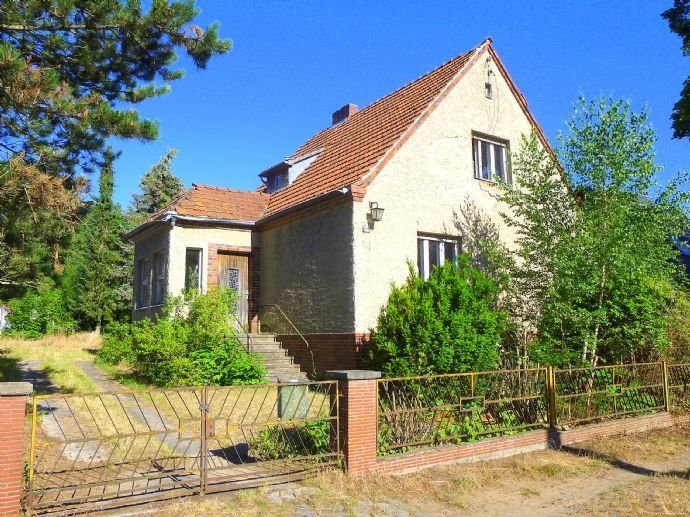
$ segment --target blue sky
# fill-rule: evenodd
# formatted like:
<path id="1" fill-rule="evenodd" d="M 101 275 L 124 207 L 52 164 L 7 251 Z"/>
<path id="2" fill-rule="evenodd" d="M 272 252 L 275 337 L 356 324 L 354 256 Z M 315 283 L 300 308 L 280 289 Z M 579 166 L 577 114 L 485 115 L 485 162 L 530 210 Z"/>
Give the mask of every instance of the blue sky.
<path id="1" fill-rule="evenodd" d="M 127 206 L 141 176 L 169 148 L 179 149 L 172 170 L 189 186 L 193 182 L 247 189 L 259 186 L 257 174 L 293 152 L 307 138 L 330 124 L 331 113 L 349 101 L 363 107 L 492 36 L 496 49 L 553 144 L 580 93 L 591 99 L 601 94 L 630 100 L 636 110 L 647 104 L 657 136 L 657 161 L 667 167 L 660 178 L 664 181 L 676 171 L 690 167 L 690 141 L 672 140 L 669 116 L 690 68 L 690 59 L 682 56 L 679 37 L 671 33 L 660 15 L 673 2 L 652 0 L 552 2 L 539 1 L 353 2 L 245 2 L 222 0 L 197 0 L 202 13 L 198 19 L 200 25 L 219 20 L 222 35 L 233 40 L 233 51 L 210 62 L 207 70 L 197 70 L 183 58 L 179 64 L 188 71 L 185 78 L 172 84 L 172 93 L 137 106 L 143 116 L 160 121 L 160 139 L 152 143 L 113 141 L 115 148 L 123 151 L 116 168 L 116 200 Z"/>

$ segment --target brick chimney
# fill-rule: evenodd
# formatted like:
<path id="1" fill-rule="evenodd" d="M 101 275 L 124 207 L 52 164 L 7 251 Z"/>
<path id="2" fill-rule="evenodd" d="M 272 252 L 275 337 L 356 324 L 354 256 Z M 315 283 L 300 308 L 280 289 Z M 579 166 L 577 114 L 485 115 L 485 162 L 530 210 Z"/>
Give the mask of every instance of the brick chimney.
<path id="1" fill-rule="evenodd" d="M 347 104 L 336 111 L 332 115 L 332 125 L 335 125 L 345 121 L 352 115 L 358 111 L 358 106 L 353 104 Z"/>

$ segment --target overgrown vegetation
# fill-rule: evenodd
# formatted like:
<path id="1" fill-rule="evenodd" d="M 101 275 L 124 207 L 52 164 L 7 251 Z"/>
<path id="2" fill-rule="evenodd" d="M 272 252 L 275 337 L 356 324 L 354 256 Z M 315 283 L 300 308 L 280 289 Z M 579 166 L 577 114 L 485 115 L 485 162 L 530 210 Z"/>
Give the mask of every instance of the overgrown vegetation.
<path id="1" fill-rule="evenodd" d="M 675 291 L 684 289 L 685 273 L 678 261 L 678 251 L 673 244 L 673 238 L 682 235 L 688 224 L 687 204 L 690 194 L 681 188 L 689 174 L 679 175 L 662 188 L 658 183 L 653 146 L 655 138 L 644 111 L 635 114 L 627 103 L 601 99 L 592 103 L 581 99 L 568 123 L 569 133 L 562 137 L 558 163 L 533 135 L 524 141 L 513 159 L 515 184 L 506 187 L 502 198 L 512 209 L 503 216 L 517 234 L 517 250 L 512 256 L 508 294 L 513 300 L 512 305 L 529 308 L 520 314 L 537 334 L 529 352 L 532 361 L 560 365 L 597 364 L 649 358 L 650 350 L 664 351 L 669 343 L 669 313 Z"/>
<path id="2" fill-rule="evenodd" d="M 116 0 L 69 0 L 49 3 L 41 0 L 0 1 L 0 188 L 0 299 L 9 300 L 61 287 L 68 296 L 71 317 L 81 329 L 91 329 L 125 315 L 131 290 L 131 246 L 122 240 L 123 219 L 138 220 L 125 217 L 120 207 L 113 204 L 106 184 L 112 186 L 115 155 L 109 145 L 110 137 L 151 141 L 158 137 L 158 123 L 142 118 L 135 108 L 143 101 L 168 93 L 170 82 L 183 78 L 183 70 L 175 68 L 178 50 L 182 50 L 198 68 L 204 68 L 212 57 L 228 52 L 231 42 L 219 38 L 217 22 L 204 29 L 193 24 L 199 12 L 193 1 L 160 1 L 145 3 Z M 163 174 L 146 183 L 142 198 L 155 192 L 161 202 L 179 187 L 179 180 Z M 89 199 L 90 173 L 101 170 L 101 190 L 92 205 Z M 66 255 L 70 263 L 65 276 Z M 164 188 L 155 182 L 165 180 Z M 62 331 L 70 325 L 57 325 Z M 146 211 L 155 206 L 147 202 Z M 164 167 L 169 167 L 170 153 Z"/>
<path id="3" fill-rule="evenodd" d="M 247 353 L 238 340 L 236 329 L 230 324 L 230 311 L 234 304 L 234 295 L 230 290 L 216 289 L 202 295 L 193 296 L 188 300 L 178 296 L 169 300 L 161 316 L 129 324 L 116 323 L 106 327 L 103 343 L 97 358 L 107 364 L 125 363 L 137 377 L 149 383 L 165 387 L 203 385 L 225 385 L 257 383 L 263 381 L 266 372 L 260 355 Z"/>
<path id="4" fill-rule="evenodd" d="M 382 371 L 386 376 L 401 376 L 489 370 L 496 366 L 502 334 L 507 326 L 507 314 L 497 306 L 501 287 L 499 282 L 472 266 L 468 255 L 462 253 L 458 258 L 457 265 L 449 262 L 433 270 L 429 279 L 425 281 L 417 275 L 412 265 L 406 282 L 402 287 L 393 286 L 388 302 L 382 309 L 375 328 L 372 332 L 368 360 L 369 367 Z"/>

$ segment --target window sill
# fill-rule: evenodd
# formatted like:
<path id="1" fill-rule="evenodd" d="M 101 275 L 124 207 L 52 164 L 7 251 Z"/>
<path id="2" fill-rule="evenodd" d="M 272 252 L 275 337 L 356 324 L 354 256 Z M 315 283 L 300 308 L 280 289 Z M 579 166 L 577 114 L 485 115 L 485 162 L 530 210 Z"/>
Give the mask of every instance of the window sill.
<path id="1" fill-rule="evenodd" d="M 159 303 L 161 304 L 156 304 L 148 306 L 138 307 L 133 310 L 135 311 L 139 311 L 146 310 L 150 309 L 163 307 L 166 304 L 164 303 Z"/>
<path id="2" fill-rule="evenodd" d="M 483 183 L 489 184 L 492 185 L 503 185 L 510 186 L 513 184 L 511 183 L 501 182 L 493 180 L 486 179 L 478 177 L 475 176 L 474 179 Z"/>

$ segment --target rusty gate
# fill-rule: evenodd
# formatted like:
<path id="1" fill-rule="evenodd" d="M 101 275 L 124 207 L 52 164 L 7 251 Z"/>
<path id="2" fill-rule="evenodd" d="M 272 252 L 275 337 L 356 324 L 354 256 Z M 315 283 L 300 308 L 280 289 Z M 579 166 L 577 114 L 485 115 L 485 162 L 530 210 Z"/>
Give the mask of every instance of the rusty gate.
<path id="1" fill-rule="evenodd" d="M 76 509 L 113 507 L 190 494 L 200 494 L 262 485 L 304 478 L 319 469 L 337 465 L 340 461 L 338 438 L 338 386 L 336 381 L 324 381 L 240 386 L 163 389 L 87 394 L 42 395 L 34 397 L 25 504 L 29 511 L 35 513 L 69 512 Z"/>

